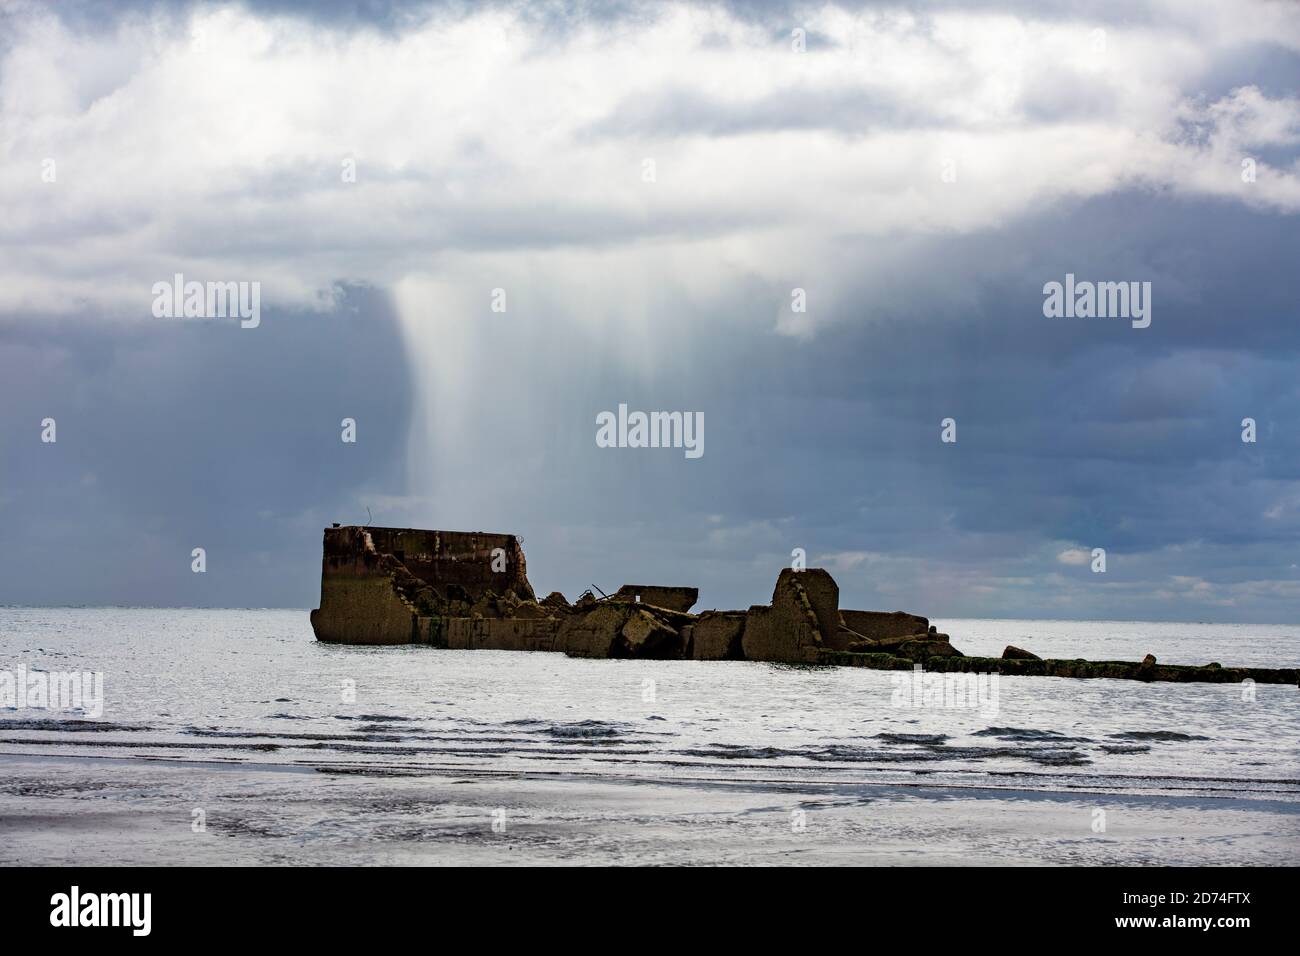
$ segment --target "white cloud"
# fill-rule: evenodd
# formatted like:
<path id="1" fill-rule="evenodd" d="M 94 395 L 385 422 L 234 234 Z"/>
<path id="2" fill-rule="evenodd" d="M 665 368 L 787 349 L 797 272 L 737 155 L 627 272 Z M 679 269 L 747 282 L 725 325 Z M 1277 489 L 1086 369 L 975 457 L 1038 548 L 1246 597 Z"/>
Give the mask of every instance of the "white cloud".
<path id="1" fill-rule="evenodd" d="M 887 560 L 887 556 L 880 555 L 865 551 L 842 551 L 819 555 L 814 562 L 815 566 L 823 567 L 833 572 L 840 573 L 852 572 L 867 564 L 882 560 Z"/>
<path id="2" fill-rule="evenodd" d="M 75 34 L 40 7 L 11 6 L 0 86 L 0 204 L 0 313 L 63 312 L 87 306 L 147 318 L 151 282 L 173 274 L 261 280 L 267 304 L 331 306 L 340 279 L 392 286 L 410 275 L 443 283 L 504 263 L 526 272 L 542 250 L 568 257 L 575 272 L 592 276 L 609 250 L 622 247 L 656 265 L 675 263 L 670 280 L 707 289 L 740 278 L 787 292 L 793 279 L 820 283 L 819 302 L 833 303 L 845 236 L 893 237 L 991 229 L 1061 199 L 1148 185 L 1290 211 L 1300 210 L 1297 169 L 1260 166 L 1257 183 L 1240 183 L 1240 159 L 1246 149 L 1295 144 L 1300 104 L 1244 89 L 1207 103 L 1196 96 L 1199 79 L 1218 56 L 1262 40 L 1300 50 L 1300 24 L 1270 4 L 1230 3 L 1191 12 L 1159 2 L 1130 26 L 987 12 L 937 11 L 923 19 L 892 12 L 819 9 L 803 25 L 838 44 L 797 54 L 768 28 L 715 9 L 683 5 L 655 8 L 654 18 L 546 34 L 501 9 L 435 19 L 403 31 L 342 33 L 236 8 L 199 8 L 185 20 L 127 15 L 111 30 Z M 791 335 L 810 336 L 820 320 L 814 312 L 775 326 Z M 358 183 L 341 182 L 341 162 L 356 158 Z M 656 159 L 657 183 L 642 182 L 642 159 Z M 46 158 L 56 161 L 56 183 L 39 178 Z M 940 179 L 943 160 L 955 160 L 956 183 Z M 773 329 L 769 312 L 754 316 L 757 328 Z M 711 111 L 709 123 L 693 123 L 693 111 Z M 1091 31 L 1106 29 L 1102 54 Z"/>
<path id="3" fill-rule="evenodd" d="M 1072 566 L 1081 566 L 1089 564 L 1092 559 L 1091 552 L 1087 549 L 1075 547 L 1063 550 L 1057 554 L 1056 559 L 1061 564 Z"/>

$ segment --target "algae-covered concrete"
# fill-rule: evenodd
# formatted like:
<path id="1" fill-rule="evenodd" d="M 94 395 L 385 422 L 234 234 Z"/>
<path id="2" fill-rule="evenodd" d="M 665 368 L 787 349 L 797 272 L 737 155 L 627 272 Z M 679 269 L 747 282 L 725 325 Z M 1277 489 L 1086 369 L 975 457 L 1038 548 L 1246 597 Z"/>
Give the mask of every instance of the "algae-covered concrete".
<path id="1" fill-rule="evenodd" d="M 1214 663 L 1201 666 L 1148 664 L 1144 662 L 1092 661 L 1080 659 L 1031 659 L 1010 657 L 994 658 L 951 656 L 926 660 L 923 666 L 926 671 L 996 673 L 1000 675 L 1123 679 L 1145 681 L 1180 682 L 1235 683 L 1250 679 L 1257 683 L 1300 684 L 1300 669 L 1225 667 Z M 918 665 L 916 660 L 887 652 L 870 653 L 826 652 L 820 663 L 885 670 L 911 670 Z"/>

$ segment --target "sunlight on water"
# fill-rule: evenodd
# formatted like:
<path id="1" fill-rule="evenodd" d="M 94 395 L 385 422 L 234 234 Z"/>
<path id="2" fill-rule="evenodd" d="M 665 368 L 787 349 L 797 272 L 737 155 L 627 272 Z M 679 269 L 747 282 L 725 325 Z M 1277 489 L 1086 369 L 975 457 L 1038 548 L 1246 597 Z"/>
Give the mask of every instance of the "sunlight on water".
<path id="1" fill-rule="evenodd" d="M 7 752 L 208 758 L 325 766 L 562 771 L 615 777 L 734 778 L 738 775 L 778 780 L 905 780 L 922 771 L 929 779 L 996 781 L 1011 778 L 1040 789 L 1080 784 L 1175 790 L 1189 786 L 1291 794 L 1300 778 L 1300 716 L 1294 687 L 1265 685 L 1247 702 L 1238 684 L 1173 684 L 1002 677 L 994 701 L 933 705 L 898 693 L 907 675 L 858 669 L 802 668 L 735 662 L 577 660 L 551 654 L 318 645 L 301 610 L 2 609 L 5 665 L 36 671 L 88 671 L 104 673 L 103 716 L 13 708 L 0 711 L 0 742 Z M 938 621 L 968 652 L 997 654 L 1005 643 L 1019 643 L 1048 655 L 1135 659 L 1150 649 L 1169 661 L 1294 665 L 1300 636 L 1290 628 L 1125 623 Z"/>

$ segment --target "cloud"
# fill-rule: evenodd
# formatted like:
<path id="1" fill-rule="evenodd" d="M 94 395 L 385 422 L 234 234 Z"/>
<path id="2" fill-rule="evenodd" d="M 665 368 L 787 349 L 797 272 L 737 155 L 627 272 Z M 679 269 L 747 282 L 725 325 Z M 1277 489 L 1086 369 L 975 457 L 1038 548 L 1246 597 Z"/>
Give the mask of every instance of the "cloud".
<path id="1" fill-rule="evenodd" d="M 60 599 L 48 573 L 74 540 L 125 541 L 146 567 L 167 567 L 199 527 L 222 568 L 270 550 L 274 573 L 228 577 L 218 595 L 169 570 L 158 582 L 89 559 L 73 565 L 87 599 L 300 604 L 313 600 L 319 525 L 373 511 L 384 523 L 521 531 L 540 591 L 649 580 L 702 585 L 704 606 L 762 601 L 797 546 L 835 570 L 847 606 L 898 606 L 930 614 L 1173 616 L 1230 612 L 1245 619 L 1294 620 L 1297 475 L 1296 295 L 1300 26 L 1281 4 L 935 2 L 914 7 L 630 4 L 587 16 L 582 8 L 376 4 L 374 17 L 279 3 L 242 6 L 0 7 L 0 350 L 5 448 L 0 507 L 20 546 L 0 574 L 22 599 Z M 149 316 L 152 283 L 179 272 L 198 280 L 260 280 L 265 320 L 257 331 L 159 324 Z M 698 462 L 596 449 L 593 416 L 618 404 L 704 412 L 709 450 Z M 1064 275 L 1154 282 L 1152 329 L 1043 318 L 1041 286 Z M 31 458 L 30 425 L 61 406 L 59 456 Z M 360 408 L 362 454 L 339 460 L 336 422 Z M 1094 546 L 1108 549 L 1107 574 L 1077 574 Z M 1239 442 L 1244 415 L 1259 420 L 1259 444 Z M 959 442 L 940 444 L 939 421 L 957 418 Z M 790 49 L 795 23 L 809 31 L 806 53 Z M 493 289 L 508 292 L 508 312 L 491 311 Z M 806 290 L 807 312 L 791 312 L 793 289 Z"/>
<path id="2" fill-rule="evenodd" d="M 1088 565 L 1092 559 L 1091 550 L 1082 548 L 1070 548 L 1059 552 L 1056 556 L 1056 560 L 1062 564 L 1072 566 L 1079 566 Z"/>
<path id="3" fill-rule="evenodd" d="M 845 237 L 965 233 L 999 226 L 1056 202 L 1139 186 L 1228 199 L 1279 212 L 1300 209 L 1300 179 L 1293 160 L 1259 164 L 1256 182 L 1242 184 L 1239 163 L 1248 149 L 1294 146 L 1300 104 L 1246 87 L 1207 101 L 1195 85 L 1206 65 L 1252 41 L 1300 52 L 1300 28 L 1258 3 L 1229 28 L 1223 15 L 1172 16 L 1164 28 L 1152 25 L 1161 3 L 1130 22 L 1010 15 L 995 8 L 938 8 L 919 15 L 825 6 L 800 21 L 828 42 L 796 54 L 781 23 L 757 22 L 725 7 L 676 4 L 645 8 L 625 22 L 575 20 L 561 33 L 501 6 L 466 13 L 434 7 L 392 29 L 338 29 L 338 23 L 234 6 L 137 10 L 92 31 L 40 7 L 13 5 L 4 19 L 11 35 L 0 64 L 0 147 L 6 159 L 0 194 L 8 213 L 0 229 L 0 312 L 62 312 L 78 305 L 138 317 L 150 282 L 176 272 L 261 280 L 270 304 L 327 309 L 341 280 L 389 286 L 410 275 L 454 276 L 461 257 L 582 249 L 594 258 L 613 246 L 665 245 L 775 280 L 774 262 L 790 273 L 813 273 Z M 646 157 L 656 160 L 657 182 L 641 180 Z M 356 161 L 356 183 L 343 181 L 343 162 Z M 49 159 L 57 179 L 41 180 Z M 941 180 L 949 162 L 957 181 Z"/>

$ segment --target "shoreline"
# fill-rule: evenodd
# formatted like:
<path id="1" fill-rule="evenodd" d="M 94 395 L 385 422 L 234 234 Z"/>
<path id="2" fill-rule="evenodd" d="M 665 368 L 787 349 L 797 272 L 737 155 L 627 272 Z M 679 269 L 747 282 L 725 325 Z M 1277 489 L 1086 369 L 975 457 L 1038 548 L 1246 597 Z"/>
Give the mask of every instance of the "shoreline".
<path id="1" fill-rule="evenodd" d="M 82 759 L 68 756 L 26 758 L 0 754 L 7 773 L 0 799 L 0 865 L 75 863 L 95 865 L 328 865 L 354 863 L 404 865 L 741 864 L 826 865 L 1136 865 L 1158 859 L 1169 865 L 1292 865 L 1300 835 L 1300 801 L 1258 798 L 1062 792 L 880 783 L 655 782 L 643 780 L 424 774 L 416 777 L 283 772 L 286 768 L 182 765 L 150 760 L 145 768 L 116 759 L 87 776 Z M 204 831 L 192 830 L 195 809 L 203 809 Z"/>

